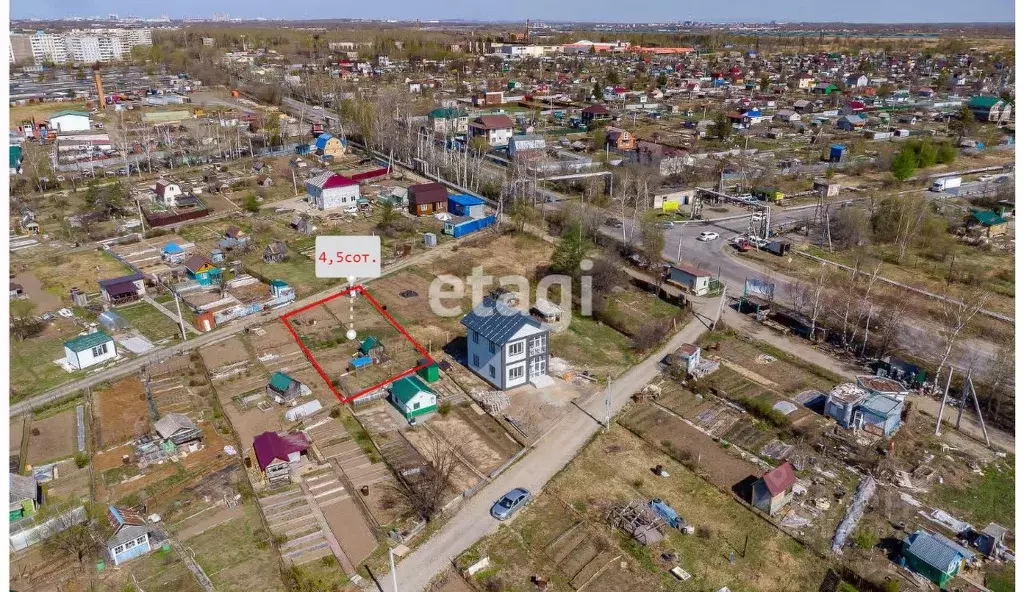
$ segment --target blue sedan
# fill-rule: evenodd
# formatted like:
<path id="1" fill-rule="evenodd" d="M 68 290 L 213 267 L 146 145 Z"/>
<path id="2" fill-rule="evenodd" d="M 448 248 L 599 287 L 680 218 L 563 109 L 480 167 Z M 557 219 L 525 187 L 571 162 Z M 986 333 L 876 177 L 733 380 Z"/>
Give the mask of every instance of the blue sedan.
<path id="1" fill-rule="evenodd" d="M 508 519 L 528 503 L 532 496 L 530 492 L 523 488 L 516 488 L 506 494 L 492 506 L 490 513 L 495 519 L 503 521 Z"/>

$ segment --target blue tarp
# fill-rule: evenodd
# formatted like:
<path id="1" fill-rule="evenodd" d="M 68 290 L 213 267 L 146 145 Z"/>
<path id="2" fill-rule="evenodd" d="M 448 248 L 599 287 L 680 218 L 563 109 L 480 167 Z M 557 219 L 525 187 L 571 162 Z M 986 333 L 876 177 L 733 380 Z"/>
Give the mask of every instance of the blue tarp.
<path id="1" fill-rule="evenodd" d="M 361 356 L 351 359 L 350 366 L 354 369 L 358 369 L 367 366 L 372 365 L 373 361 L 372 357 L 366 356 Z"/>

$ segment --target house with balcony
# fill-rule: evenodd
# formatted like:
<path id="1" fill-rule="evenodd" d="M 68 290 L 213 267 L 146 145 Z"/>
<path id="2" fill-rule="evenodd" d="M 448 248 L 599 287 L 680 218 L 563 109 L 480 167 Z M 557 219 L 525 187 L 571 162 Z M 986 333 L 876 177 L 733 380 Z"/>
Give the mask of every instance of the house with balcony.
<path id="1" fill-rule="evenodd" d="M 514 123 L 507 115 L 483 115 L 473 120 L 469 125 L 469 129 L 471 137 L 483 137 L 491 147 L 507 146 L 513 134 Z"/>
<path id="2" fill-rule="evenodd" d="M 547 375 L 549 356 L 548 341 L 549 329 L 531 316 L 499 300 L 487 297 L 460 321 L 467 329 L 467 347 L 466 358 L 469 369 L 498 389 L 506 390 L 539 380 Z"/>

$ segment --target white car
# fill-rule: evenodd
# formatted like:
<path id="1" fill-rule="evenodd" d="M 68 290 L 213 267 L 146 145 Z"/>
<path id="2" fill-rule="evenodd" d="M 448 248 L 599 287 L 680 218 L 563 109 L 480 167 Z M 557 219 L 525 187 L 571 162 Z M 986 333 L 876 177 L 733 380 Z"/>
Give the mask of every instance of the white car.
<path id="1" fill-rule="evenodd" d="M 343 213 L 347 214 L 354 215 L 358 213 L 358 207 L 356 206 L 350 206 L 343 209 Z"/>
<path id="2" fill-rule="evenodd" d="M 706 231 L 702 231 L 696 240 L 703 241 L 710 241 L 715 240 L 719 238 L 719 234 L 714 232 Z"/>

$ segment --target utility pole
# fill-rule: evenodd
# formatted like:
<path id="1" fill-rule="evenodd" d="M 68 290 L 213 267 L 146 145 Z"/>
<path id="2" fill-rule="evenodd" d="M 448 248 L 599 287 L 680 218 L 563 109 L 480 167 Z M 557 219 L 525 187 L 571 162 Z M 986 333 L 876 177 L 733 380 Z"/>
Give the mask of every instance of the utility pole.
<path id="1" fill-rule="evenodd" d="M 953 372 L 953 368 L 951 366 L 943 396 L 940 405 L 935 431 L 936 436 L 940 435 L 940 430 L 944 408 L 945 406 Z"/>
<path id="2" fill-rule="evenodd" d="M 399 588 L 398 589 L 397 575 L 394 558 L 394 549 L 389 547 L 388 552 L 389 556 L 389 560 L 391 571 L 393 588 L 392 592 L 398 592 Z"/>
<path id="3" fill-rule="evenodd" d="M 181 333 L 183 342 L 187 341 L 187 336 L 184 324 L 180 307 L 180 303 L 179 298 L 175 291 L 175 302 L 177 310 L 179 321 L 179 326 Z"/>
<path id="4" fill-rule="evenodd" d="M 611 379 L 610 375 L 607 379 L 607 383 L 605 395 L 605 418 L 604 427 L 606 432 L 610 428 L 611 408 Z"/>

